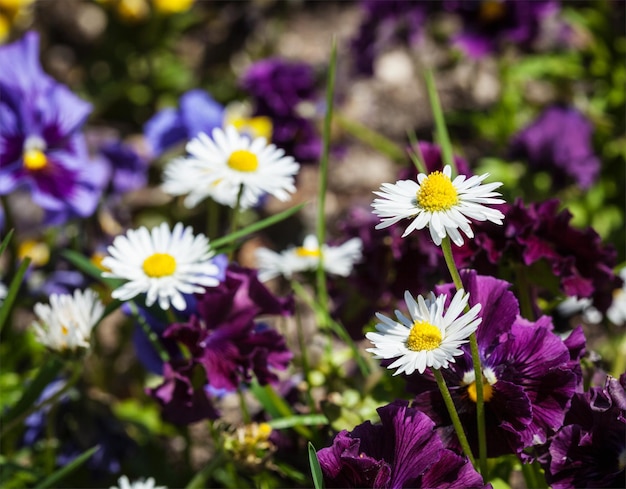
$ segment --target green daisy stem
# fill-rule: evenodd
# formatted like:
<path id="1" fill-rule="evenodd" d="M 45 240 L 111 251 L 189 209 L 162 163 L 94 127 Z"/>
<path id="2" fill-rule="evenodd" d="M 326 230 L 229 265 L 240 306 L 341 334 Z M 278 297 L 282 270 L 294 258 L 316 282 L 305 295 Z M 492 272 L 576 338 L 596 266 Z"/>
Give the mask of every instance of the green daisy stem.
<path id="1" fill-rule="evenodd" d="M 160 359 L 165 363 L 169 362 L 170 358 L 169 354 L 163 346 L 157 334 L 139 312 L 138 306 L 132 301 L 128 301 L 127 303 L 132 313 L 148 339 L 158 354 Z"/>
<path id="2" fill-rule="evenodd" d="M 482 369 L 476 335 L 475 332 L 469 336 L 472 360 L 475 377 L 476 391 L 476 409 L 479 455 L 479 463 L 480 471 L 485 481 L 488 473 L 485 418 L 484 401 L 483 380 Z M 461 280 L 460 275 L 453 258 L 451 244 L 449 236 L 446 236 L 442 241 L 441 245 L 445 260 L 456 288 L 459 290 L 464 288 Z M 469 309 L 469 304 L 466 308 L 466 313 Z"/>
<path id="3" fill-rule="evenodd" d="M 476 466 L 476 462 L 470 447 L 462 425 L 450 393 L 442 374 L 439 369 L 430 368 L 434 376 L 453 424 L 456 433 L 463 451 L 475 468 Z"/>
<path id="4" fill-rule="evenodd" d="M 236 202 L 231 215 L 231 225 L 230 234 L 233 234 L 237 231 L 239 223 L 239 219 L 241 212 L 241 200 L 244 189 L 243 183 L 241 184 L 237 196 Z M 232 248 L 229 254 L 229 261 L 233 260 L 235 252 L 235 248 Z"/>

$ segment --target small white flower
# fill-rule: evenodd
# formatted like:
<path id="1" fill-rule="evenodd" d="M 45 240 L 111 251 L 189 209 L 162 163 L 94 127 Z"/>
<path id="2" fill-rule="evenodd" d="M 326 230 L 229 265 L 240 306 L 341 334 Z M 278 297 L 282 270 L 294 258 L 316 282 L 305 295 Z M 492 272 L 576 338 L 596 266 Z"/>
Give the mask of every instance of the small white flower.
<path id="1" fill-rule="evenodd" d="M 36 336 L 37 341 L 50 348 L 58 351 L 69 350 L 74 351 L 78 348 L 90 348 L 90 337 L 92 330 L 104 312 L 104 307 L 97 294 L 92 289 L 88 289 L 83 292 L 79 290 L 75 290 L 73 295 L 67 294 L 51 294 L 50 299 L 50 305 L 39 303 L 35 304 L 34 311 L 39 320 L 32 323 Z"/>
<path id="2" fill-rule="evenodd" d="M 378 333 L 370 332 L 365 335 L 376 347 L 366 350 L 373 353 L 377 359 L 397 359 L 387 367 L 393 369 L 399 367 L 393 375 L 404 373 L 409 375 L 417 370 L 421 375 L 427 367 L 436 369 L 447 368 L 450 362 L 455 362 L 454 357 L 463 354 L 459 347 L 468 341 L 469 336 L 476 330 L 482 319 L 477 316 L 481 307 L 479 303 L 463 315 L 463 311 L 470 297 L 461 289 L 455 294 L 445 314 L 444 307 L 447 296 L 442 294 L 436 298 L 433 293 L 428 299 L 418 296 L 416 301 L 407 290 L 405 294 L 405 300 L 409 313 L 410 319 L 398 310 L 395 311 L 397 322 L 379 313 L 375 314 L 381 322 L 376 325 Z"/>
<path id="3" fill-rule="evenodd" d="M 259 272 L 258 276 L 261 281 L 266 281 L 280 275 L 291 278 L 294 273 L 317 269 L 320 259 L 322 259 L 324 268 L 327 273 L 342 276 L 348 276 L 354 265 L 362 258 L 362 242 L 360 238 L 353 238 L 337 246 L 331 246 L 324 244 L 320 249 L 316 235 L 307 235 L 304 240 L 302 246 L 289 248 L 280 254 L 266 248 L 258 248 L 255 253 Z"/>
<path id="4" fill-rule="evenodd" d="M 118 480 L 118 486 L 111 486 L 110 489 L 168 489 L 164 486 L 156 486 L 154 478 L 151 477 L 145 480 L 136 480 L 131 483 L 127 476 L 123 474 Z"/>
<path id="5" fill-rule="evenodd" d="M 502 195 L 492 191 L 503 184 L 498 182 L 481 185 L 482 181 L 488 177 L 488 173 L 466 179 L 466 175 L 459 175 L 451 181 L 451 167 L 445 166 L 443 172 L 436 171 L 427 175 L 420 172 L 416 181 L 408 180 L 401 180 L 393 184 L 386 183 L 381 186 L 381 190 L 373 193 L 381 197 L 373 201 L 374 213 L 382 219 L 375 229 L 386 228 L 405 218 L 413 219 L 402 236 L 404 237 L 414 230 L 428 227 L 433 240 L 438 246 L 447 235 L 458 247 L 464 243 L 459 229 L 472 239 L 473 232 L 470 226 L 470 218 L 479 221 L 489 221 L 500 225 L 504 216 L 499 210 L 489 208 L 484 204 L 499 204 L 505 201 L 496 197 Z"/>
<path id="6" fill-rule="evenodd" d="M 614 324 L 620 326 L 624 326 L 626 323 L 626 267 L 621 269 L 619 275 L 624 280 L 624 284 L 621 289 L 616 289 L 613 293 L 613 301 L 606 314 L 608 319 Z"/>
<path id="7" fill-rule="evenodd" d="M 209 246 L 209 241 L 202 233 L 194 237 L 192 227 L 184 227 L 182 223 L 177 223 L 171 231 L 167 222 L 150 230 L 143 226 L 135 230 L 130 230 L 123 236 L 117 236 L 107 250 L 109 255 L 102 260 L 102 266 L 109 269 L 103 276 L 128 280 L 124 284 L 112 292 L 112 297 L 124 301 L 129 300 L 143 293 L 147 294 L 146 305 L 150 306 L 158 300 L 159 306 L 166 311 L 171 306 L 178 310 L 185 310 L 186 302 L 182 294 L 188 294 L 205 291 L 205 287 L 217 286 L 219 282 L 218 276 L 220 272 L 219 267 L 211 260 L 213 253 Z"/>
<path id="8" fill-rule="evenodd" d="M 263 195 L 270 194 L 282 201 L 287 201 L 296 190 L 294 177 L 299 169 L 299 164 L 290 156 L 285 156 L 284 151 L 272 144 L 268 144 L 265 138 L 250 139 L 247 135 L 241 134 L 231 125 L 224 130 L 216 127 L 212 132 L 212 138 L 202 133 L 188 143 L 186 147 L 189 157 L 175 160 L 165 169 L 164 176 L 163 190 L 172 195 L 188 195 L 184 202 L 187 207 L 192 207 L 202 200 L 209 197 L 224 205 L 235 207 L 240 191 L 243 187 L 240 204 L 241 208 L 249 208 L 257 204 Z"/>

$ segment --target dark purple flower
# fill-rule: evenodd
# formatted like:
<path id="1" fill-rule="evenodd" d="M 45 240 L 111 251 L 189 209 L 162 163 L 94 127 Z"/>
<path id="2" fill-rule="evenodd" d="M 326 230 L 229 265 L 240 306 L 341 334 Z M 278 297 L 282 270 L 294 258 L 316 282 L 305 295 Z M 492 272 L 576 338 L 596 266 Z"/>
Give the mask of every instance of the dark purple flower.
<path id="1" fill-rule="evenodd" d="M 438 2 L 424 2 L 400 0 L 361 0 L 360 5 L 363 17 L 356 36 L 350 41 L 350 46 L 355 62 L 355 71 L 361 75 L 373 75 L 373 66 L 376 58 L 388 48 L 396 44 L 410 45 L 418 40 L 429 12 L 436 11 L 439 7 Z"/>
<path id="2" fill-rule="evenodd" d="M 118 141 L 111 141 L 102 145 L 100 149 L 100 153 L 107 161 L 111 169 L 111 181 L 112 191 L 116 194 L 121 194 L 142 188 L 146 186 L 148 178 L 148 162 L 137 153 L 131 146 Z"/>
<path id="3" fill-rule="evenodd" d="M 443 5 L 444 9 L 459 15 L 462 22 L 462 31 L 453 41 L 469 56 L 477 58 L 496 51 L 506 44 L 511 44 L 528 50 L 541 32 L 541 22 L 547 15 L 555 11 L 558 6 L 555 0 L 535 0 L 529 1 L 507 0 L 479 0 L 475 1 L 457 0 L 444 0 Z"/>
<path id="4" fill-rule="evenodd" d="M 28 190 L 34 202 L 46 211 L 46 223 L 59 224 L 74 216 L 85 217 L 93 215 L 102 190 L 107 184 L 107 167 L 96 160 L 89 160 L 86 144 L 81 129 L 91 110 L 91 106 L 71 93 L 68 88 L 58 83 L 42 71 L 39 61 L 39 35 L 34 32 L 28 32 L 18 41 L 0 48 L 0 154 L 0 195 L 6 195 L 24 187 Z"/>
<path id="5" fill-rule="evenodd" d="M 164 417 L 177 423 L 190 423 L 198 420 L 209 401 L 209 389 L 234 391 L 243 383 L 249 382 L 254 375 L 261 385 L 278 382 L 277 372 L 286 368 L 292 357 L 284 338 L 278 332 L 257 320 L 268 315 L 291 315 L 294 309 L 293 297 L 281 298 L 274 296 L 258 279 L 255 270 L 247 269 L 231 263 L 226 271 L 226 278 L 220 285 L 195 296 L 197 303 L 187 322 L 170 324 L 163 334 L 164 339 L 183 345 L 189 354 L 188 360 L 174 358 L 164 366 L 165 379 L 163 384 L 147 392 L 162 404 Z M 176 414 L 182 402 L 186 407 L 183 413 Z"/>
<path id="6" fill-rule="evenodd" d="M 331 284 L 330 290 L 335 308 L 334 313 L 347 328 L 353 338 L 363 338 L 362 328 L 370 321 L 375 312 L 391 312 L 397 307 L 398 301 L 402 301 L 406 290 L 410 290 L 416 293 L 427 294 L 441 278 L 441 270 L 445 265 L 441 251 L 432 241 L 417 233 L 413 233 L 402 239 L 402 231 L 397 225 L 378 230 L 374 227 L 379 221 L 369 207 L 355 207 L 350 209 L 345 217 L 338 223 L 339 230 L 346 238 L 359 237 L 363 242 L 362 260 L 356 264 L 350 276 L 340 284 Z"/>
<path id="7" fill-rule="evenodd" d="M 177 359 L 164 364 L 163 373 L 164 379 L 163 383 L 156 387 L 147 389 L 146 393 L 155 399 L 161 406 L 163 419 L 169 422 L 182 425 L 189 424 L 205 419 L 216 419 L 220 416 L 218 410 L 214 407 L 212 399 L 208 391 L 205 377 L 201 371 L 201 367 L 194 362 L 181 359 Z"/>
<path id="8" fill-rule="evenodd" d="M 532 169 L 546 171 L 552 175 L 555 188 L 563 185 L 569 181 L 574 181 L 581 189 L 586 189 L 592 186 L 597 180 L 600 170 L 600 160 L 594 153 L 592 142 L 593 126 L 585 116 L 573 107 L 552 106 L 545 109 L 539 117 L 513 137 L 510 149 L 511 157 L 527 161 Z"/>
<path id="9" fill-rule="evenodd" d="M 519 199 L 513 204 L 498 207 L 505 215 L 503 227 L 478 222 L 474 227 L 475 238 L 455 251 L 455 258 L 459 264 L 476 269 L 479 273 L 503 276 L 498 267 L 524 271 L 525 292 L 534 297 L 541 296 L 551 301 L 563 294 L 580 298 L 591 297 L 595 307 L 604 313 L 611 304 L 613 291 L 621 287 L 622 281 L 614 272 L 617 256 L 615 249 L 610 245 L 603 244 L 599 235 L 591 228 L 581 230 L 570 226 L 571 214 L 566 210 L 559 211 L 559 201 L 553 200 L 525 205 Z"/>
<path id="10" fill-rule="evenodd" d="M 482 321 L 476 332 L 483 371 L 488 453 L 490 457 L 511 453 L 520 453 L 524 448 L 543 443 L 560 428 L 566 411 L 582 377 L 579 357 L 583 352 L 579 341 L 583 331 L 579 328 L 572 333 L 577 336 L 568 343 L 552 332 L 550 319 L 544 316 L 534 323 L 519 317 L 519 306 L 507 282 L 490 277 L 477 275 L 474 271 L 463 271 L 462 278 L 465 290 L 470 294 L 470 307 L 480 302 Z M 474 371 L 469 346 L 463 345 L 464 354 L 456 358 L 456 362 L 442 372 L 450 391 L 472 446 L 477 447 Z M 442 430 L 444 441 L 455 444 L 456 438 L 442 398 L 433 377 L 429 375 L 407 377 L 408 389 L 416 393 L 415 406 L 424 410 Z M 450 284 L 436 288 L 437 294 L 453 292 L 454 285 Z"/>
<path id="11" fill-rule="evenodd" d="M 561 429 L 550 441 L 547 456 L 542 464 L 546 474 L 546 481 L 555 489 L 564 489 L 574 487 L 592 487 L 596 488 L 623 487 L 626 480 L 625 466 L 626 440 L 626 374 L 622 374 L 619 380 L 609 377 L 604 388 L 596 387 L 585 393 L 577 393 L 574 397 Z"/>
<path id="12" fill-rule="evenodd" d="M 473 468 L 468 460 L 445 448 L 434 430 L 435 425 L 429 417 L 415 408 L 409 408 L 407 401 L 398 401 L 377 409 L 382 423 L 374 425 L 368 421 L 354 428 L 352 432 L 344 430 L 337 434 L 331 447 L 320 449 L 317 454 L 327 487 L 350 488 L 391 488 L 414 487 L 463 488 L 485 487 L 481 477 Z"/>
<path id="13" fill-rule="evenodd" d="M 321 153 L 321 139 L 313 119 L 302 114 L 302 106 L 307 105 L 317 105 L 319 96 L 314 71 L 307 63 L 293 62 L 278 58 L 268 58 L 256 62 L 248 70 L 241 81 L 241 85 L 252 97 L 255 107 L 255 115 L 269 117 L 273 123 L 272 142 L 302 163 L 309 163 L 317 161 Z"/>
<path id="14" fill-rule="evenodd" d="M 161 110 L 144 124 L 144 133 L 153 155 L 157 157 L 178 143 L 185 142 L 195 137 L 200 133 L 210 134 L 215 127 L 222 127 L 224 118 L 224 107 L 213 99 L 208 93 L 202 90 L 196 89 L 187 92 L 181 96 L 178 109 L 172 108 L 166 108 Z"/>
<path id="15" fill-rule="evenodd" d="M 427 142 L 419 142 L 418 148 L 409 148 L 408 151 L 415 152 L 418 156 L 420 155 L 428 173 L 436 171 L 443 171 L 444 165 L 442 158 L 442 152 L 440 146 L 436 144 Z M 458 174 L 470 176 L 473 174 L 466 160 L 460 156 L 454 155 L 454 161 Z M 413 166 L 402 169 L 398 174 L 397 180 L 410 179 L 415 180 L 418 173 L 415 167 Z"/>

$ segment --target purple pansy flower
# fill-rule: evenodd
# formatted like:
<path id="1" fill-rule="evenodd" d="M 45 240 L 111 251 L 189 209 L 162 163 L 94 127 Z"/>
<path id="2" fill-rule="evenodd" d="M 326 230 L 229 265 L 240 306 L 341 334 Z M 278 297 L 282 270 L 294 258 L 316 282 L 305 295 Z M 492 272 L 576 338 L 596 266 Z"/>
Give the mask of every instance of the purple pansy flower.
<path id="1" fill-rule="evenodd" d="M 252 97 L 255 107 L 254 111 L 256 116 L 268 116 L 272 121 L 273 127 L 272 142 L 292 156 L 301 163 L 309 163 L 317 161 L 321 153 L 321 139 L 313 119 L 302 114 L 301 107 L 307 104 L 317 104 L 319 95 L 314 72 L 311 66 L 305 63 L 285 60 L 278 58 L 269 58 L 255 62 L 246 72 L 240 84 Z"/>
<path id="2" fill-rule="evenodd" d="M 73 95 L 68 88 L 58 83 L 43 71 L 39 62 L 39 35 L 34 32 L 28 32 L 20 40 L 0 48 L 0 154 L 0 194 L 5 195 L 22 188 L 28 189 L 33 201 L 46 211 L 46 223 L 59 224 L 74 216 L 85 217 L 93 215 L 102 190 L 108 182 L 107 166 L 89 158 L 86 144 L 81 129 L 91 110 L 91 105 Z"/>
<path id="3" fill-rule="evenodd" d="M 164 417 L 172 422 L 187 423 L 197 421 L 202 412 L 213 415 L 206 407 L 210 401 L 208 388 L 234 391 L 243 383 L 251 381 L 253 374 L 261 385 L 277 382 L 276 371 L 285 369 L 292 357 L 283 337 L 276 331 L 265 324 L 256 321 L 260 316 L 277 315 L 292 315 L 294 308 L 293 297 L 281 298 L 274 296 L 258 279 L 255 270 L 247 269 L 231 263 L 226 271 L 225 280 L 218 286 L 196 295 L 196 307 L 187 322 L 170 324 L 163 335 L 166 340 L 177 342 L 184 346 L 191 356 L 188 360 L 174 359 L 164 365 L 164 383 L 147 392 L 162 404 Z"/>
<path id="4" fill-rule="evenodd" d="M 444 0 L 443 5 L 444 9 L 459 15 L 462 22 L 462 32 L 454 38 L 454 42 L 469 56 L 479 58 L 497 50 L 504 44 L 510 44 L 527 49 L 531 47 L 541 31 L 541 22 L 549 14 L 555 11 L 558 6 L 554 0 L 535 0 L 529 1 L 507 0 L 479 0 L 475 1 L 457 0 Z"/>
<path id="5" fill-rule="evenodd" d="M 626 448 L 626 372 L 618 379 L 609 377 L 604 387 L 595 387 L 584 393 L 577 393 L 574 397 L 561 429 L 550 441 L 547 456 L 542 463 L 550 488 L 563 489 L 574 487 L 623 487 L 626 480 L 625 466 Z"/>
<path id="6" fill-rule="evenodd" d="M 433 143 L 422 141 L 418 143 L 417 148 L 408 148 L 408 152 L 413 152 L 420 156 L 426 168 L 428 174 L 437 171 L 443 171 L 444 165 L 442 157 L 442 151 L 440 146 Z M 458 174 L 472 176 L 473 174 L 468 163 L 464 158 L 454 155 L 453 157 L 456 168 Z M 416 179 L 418 172 L 412 164 L 411 166 L 403 169 L 398 173 L 397 180 L 412 179 Z"/>
<path id="7" fill-rule="evenodd" d="M 503 227 L 477 222 L 474 228 L 475 238 L 454 252 L 458 264 L 476 269 L 480 273 L 501 276 L 498 267 L 505 263 L 508 268 L 512 264 L 521 270 L 530 267 L 535 267 L 536 274 L 526 274 L 530 294 L 552 300 L 562 294 L 582 298 L 591 297 L 595 307 L 604 313 L 611 304 L 613 291 L 621 287 L 622 280 L 612 271 L 616 264 L 617 254 L 613 246 L 602 243 L 600 236 L 591 228 L 581 230 L 570 226 L 571 214 L 566 210 L 559 211 L 559 202 L 553 199 L 543 202 L 526 205 L 519 199 L 513 205 L 506 204 L 498 207 L 505 215 Z M 533 276 L 541 276 L 539 280 L 533 280 Z"/>
<path id="8" fill-rule="evenodd" d="M 213 99 L 206 91 L 196 89 L 187 92 L 181 96 L 178 109 L 170 107 L 160 110 L 144 124 L 144 133 L 153 156 L 157 157 L 175 145 L 189 140 L 195 137 L 200 133 L 210 134 L 214 128 L 223 126 L 224 116 L 224 107 Z"/>
<path id="9" fill-rule="evenodd" d="M 600 170 L 600 161 L 594 152 L 592 144 L 593 127 L 589 120 L 580 112 L 572 107 L 553 106 L 545 109 L 539 117 L 512 138 L 510 150 L 512 158 L 517 158 L 527 161 L 532 169 L 548 171 L 553 177 L 554 186 L 563 186 L 566 181 L 574 181 L 581 189 L 586 189 L 592 186 L 597 180 Z"/>
<path id="10" fill-rule="evenodd" d="M 560 428 L 572 397 L 579 388 L 582 375 L 579 358 L 583 353 L 581 328 L 576 328 L 566 342 L 552 332 L 551 320 L 545 316 L 533 323 L 520 317 L 518 302 L 508 289 L 510 284 L 492 277 L 480 276 L 473 271 L 463 271 L 462 276 L 464 288 L 470 295 L 470 306 L 480 303 L 482 321 L 476 332 L 483 373 L 488 456 L 492 457 L 512 453 L 520 453 L 524 448 L 543 443 Z M 463 345 L 464 354 L 456 358 L 456 362 L 442 372 L 468 436 L 471 445 L 476 449 L 475 410 L 476 387 L 472 361 L 469 346 Z M 456 444 L 456 438 L 439 390 L 432 374 L 407 377 L 408 389 L 416 394 L 415 405 L 431 416 L 440 429 L 445 442 Z M 437 294 L 445 293 L 449 295 L 455 289 L 452 284 L 436 287 Z"/>
<path id="11" fill-rule="evenodd" d="M 360 5 L 363 17 L 357 33 L 351 41 L 350 46 L 355 62 L 355 72 L 364 75 L 372 75 L 374 63 L 378 55 L 382 54 L 386 48 L 399 43 L 407 45 L 413 44 L 418 40 L 429 12 L 439 9 L 439 2 L 423 2 L 400 0 L 361 0 Z"/>
<path id="12" fill-rule="evenodd" d="M 176 424 L 182 425 L 189 424 L 206 419 L 215 419 L 219 418 L 219 412 L 214 405 L 212 398 L 206 385 L 195 385 L 194 380 L 198 377 L 197 373 L 202 369 L 193 361 L 181 359 L 176 359 L 164 364 L 163 371 L 164 380 L 162 384 L 153 388 L 146 389 L 146 393 L 152 397 L 160 404 L 162 409 L 161 414 L 164 420 Z M 204 377 L 200 371 L 200 378 Z"/>
<path id="13" fill-rule="evenodd" d="M 121 194 L 142 188 L 146 186 L 148 179 L 148 162 L 131 146 L 118 141 L 110 141 L 103 144 L 99 150 L 100 154 L 105 158 L 111 169 L 111 191 L 116 194 Z"/>
<path id="14" fill-rule="evenodd" d="M 436 433 L 433 421 L 425 414 L 414 408 L 408 407 L 407 401 L 398 401 L 377 409 L 382 423 L 375 425 L 368 421 L 354 428 L 352 432 L 344 430 L 337 434 L 332 445 L 317 452 L 326 487 L 349 488 L 392 488 L 415 487 L 462 488 L 486 487 L 481 477 L 473 468 L 468 460 L 445 448 Z"/>

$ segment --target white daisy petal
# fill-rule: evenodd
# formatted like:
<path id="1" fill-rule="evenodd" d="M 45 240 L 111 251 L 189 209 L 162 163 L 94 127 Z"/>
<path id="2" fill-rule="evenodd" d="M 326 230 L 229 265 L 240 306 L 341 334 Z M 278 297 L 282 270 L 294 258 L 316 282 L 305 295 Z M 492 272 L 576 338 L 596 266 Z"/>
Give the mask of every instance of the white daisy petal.
<path id="1" fill-rule="evenodd" d="M 502 194 L 493 191 L 502 185 L 500 182 L 481 184 L 490 174 L 467 177 L 462 174 L 451 180 L 451 167 L 446 165 L 442 172 L 437 171 L 427 175 L 422 173 L 417 176 L 417 181 L 401 180 L 394 184 L 383 183 L 378 191 L 372 192 L 379 197 L 372 202 L 373 212 L 382 220 L 374 228 L 383 229 L 392 225 L 403 219 L 412 219 L 401 237 L 405 237 L 413 231 L 428 227 L 434 243 L 439 245 L 447 235 L 458 247 L 464 243 L 459 228 L 468 238 L 473 238 L 473 232 L 470 226 L 470 219 L 478 221 L 488 221 L 501 225 L 504 215 L 498 210 L 486 206 L 505 202 L 498 197 Z"/>
<path id="2" fill-rule="evenodd" d="M 396 310 L 397 322 L 377 312 L 376 316 L 381 322 L 375 326 L 378 333 L 368 332 L 365 336 L 375 347 L 365 350 L 372 353 L 379 359 L 395 359 L 387 368 L 396 370 L 393 375 L 405 374 L 410 375 L 416 371 L 422 375 L 427 368 L 447 368 L 462 351 L 457 347 L 468 342 L 471 334 L 475 332 L 482 319 L 478 315 L 481 305 L 476 305 L 466 313 L 462 313 L 470 296 L 460 289 L 453 298 L 447 310 L 445 310 L 446 294 L 435 297 L 432 293 L 428 299 L 418 295 L 415 300 L 409 292 L 405 292 L 405 298 L 410 318 Z"/>
<path id="3" fill-rule="evenodd" d="M 186 302 L 183 295 L 204 291 L 206 286 L 218 286 L 220 270 L 212 261 L 213 252 L 210 248 L 209 241 L 202 233 L 194 237 L 192 227 L 184 227 L 182 223 L 177 223 L 171 231 L 167 222 L 149 231 L 145 226 L 135 230 L 130 230 L 123 236 L 117 236 L 107 250 L 110 255 L 103 259 L 102 265 L 110 270 L 102 276 L 123 279 L 127 281 L 112 292 L 112 297 L 124 301 L 129 300 L 145 292 L 147 307 L 157 302 L 164 311 L 171 306 L 178 310 L 185 310 Z"/>
<path id="4" fill-rule="evenodd" d="M 257 204 L 264 194 L 270 194 L 282 201 L 287 201 L 296 190 L 295 183 L 295 175 L 301 166 L 290 156 L 286 156 L 283 150 L 278 148 L 263 138 L 250 139 L 247 135 L 239 133 L 234 127 L 229 125 L 226 129 L 216 128 L 211 132 L 211 137 L 201 133 L 187 144 L 188 157 L 174 159 L 164 168 L 162 190 L 173 196 L 184 195 L 188 196 L 184 201 L 184 206 L 193 207 L 206 198 L 211 198 L 221 204 L 235 208 L 242 185 L 243 190 L 239 204 L 242 208 L 249 208 Z"/>
<path id="5" fill-rule="evenodd" d="M 362 259 L 362 242 L 360 238 L 353 238 L 337 246 L 332 246 L 324 244 L 320 249 L 316 235 L 306 235 L 302 246 L 289 248 L 280 253 L 276 253 L 266 248 L 259 248 L 255 251 L 259 280 L 264 281 L 281 275 L 290 279 L 294 273 L 316 270 L 321 259 L 326 272 L 333 275 L 348 276 L 356 263 Z"/>
<path id="6" fill-rule="evenodd" d="M 34 311 L 38 319 L 31 324 L 34 329 L 37 341 L 54 350 L 60 351 L 67 350 L 74 351 L 79 348 L 89 348 L 91 331 L 104 313 L 104 306 L 95 292 L 90 289 L 83 291 L 75 290 L 73 295 L 67 294 L 59 295 L 54 293 L 50 297 L 50 305 L 39 303 L 35 304 Z"/>

